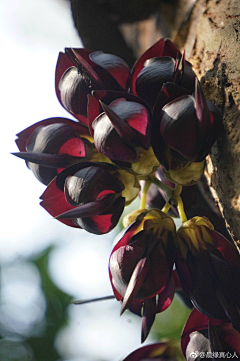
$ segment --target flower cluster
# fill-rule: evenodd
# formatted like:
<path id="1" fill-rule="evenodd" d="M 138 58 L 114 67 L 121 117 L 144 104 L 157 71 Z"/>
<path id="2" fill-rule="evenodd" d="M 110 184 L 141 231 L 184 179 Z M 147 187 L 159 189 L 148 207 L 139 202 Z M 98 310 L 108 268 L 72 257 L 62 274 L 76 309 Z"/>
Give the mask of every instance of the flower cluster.
<path id="1" fill-rule="evenodd" d="M 124 229 L 116 238 L 109 262 L 109 273 L 114 295 L 122 305 L 122 313 L 128 309 L 142 318 L 142 342 L 147 338 L 157 313 L 164 311 L 171 303 L 176 288 L 180 286 L 195 308 L 186 325 L 182 341 L 183 352 L 189 360 L 192 350 L 199 352 L 236 352 L 239 356 L 240 308 L 240 260 L 236 248 L 215 230 L 208 218 L 196 216 L 187 221 L 181 196 L 182 186 L 190 186 L 198 182 L 204 170 L 205 159 L 221 131 L 221 112 L 215 105 L 206 99 L 191 65 L 171 41 L 161 39 L 139 58 L 131 71 L 126 63 L 117 56 L 84 49 L 66 49 L 64 53 L 60 53 L 56 68 L 56 94 L 61 104 L 77 121 L 64 118 L 53 118 L 42 120 L 18 134 L 17 144 L 20 152 L 14 154 L 24 160 L 37 178 L 47 186 L 41 198 L 41 205 L 55 218 L 68 226 L 80 228 L 95 234 L 104 234 L 116 227 L 125 208 L 140 195 L 140 208 L 126 216 L 123 223 Z M 181 359 L 174 343 L 164 342 L 134 352 L 125 360 L 156 359 Z M 171 215 L 179 216 L 184 223 L 177 232 Z M 159 196 L 162 202 L 159 210 Z"/>

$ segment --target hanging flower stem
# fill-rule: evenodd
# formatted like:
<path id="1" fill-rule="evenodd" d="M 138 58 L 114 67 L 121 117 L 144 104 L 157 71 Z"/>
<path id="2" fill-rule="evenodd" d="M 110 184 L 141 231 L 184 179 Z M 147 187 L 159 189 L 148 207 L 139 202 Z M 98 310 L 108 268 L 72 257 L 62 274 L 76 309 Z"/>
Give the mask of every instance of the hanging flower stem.
<path id="1" fill-rule="evenodd" d="M 145 209 L 146 207 L 146 198 L 148 190 L 151 184 L 151 181 L 150 180 L 146 180 L 142 191 L 140 206 L 139 208 L 141 209 Z"/>
<path id="2" fill-rule="evenodd" d="M 178 184 L 175 184 L 174 195 L 175 196 L 177 197 L 180 196 L 180 195 L 182 191 L 182 186 Z"/>
<path id="3" fill-rule="evenodd" d="M 180 218 L 183 223 L 187 221 L 187 219 L 184 209 L 182 200 L 180 196 L 178 196 L 177 199 L 178 203 L 177 207 L 179 214 Z"/>
<path id="4" fill-rule="evenodd" d="M 154 176 L 150 176 L 149 178 L 151 181 L 153 183 L 165 193 L 169 204 L 177 207 L 178 201 L 177 202 L 177 198 L 175 195 L 175 189 L 169 187 L 162 182 Z"/>
<path id="5" fill-rule="evenodd" d="M 161 211 L 167 214 L 167 213 L 171 206 L 168 201 L 167 203 L 166 201 L 166 203 L 162 209 Z"/>

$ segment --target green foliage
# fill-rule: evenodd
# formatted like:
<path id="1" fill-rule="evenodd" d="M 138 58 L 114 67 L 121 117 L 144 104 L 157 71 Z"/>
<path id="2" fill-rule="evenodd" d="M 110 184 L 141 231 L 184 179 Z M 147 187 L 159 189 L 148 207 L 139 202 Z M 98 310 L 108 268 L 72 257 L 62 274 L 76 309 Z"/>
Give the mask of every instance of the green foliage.
<path id="1" fill-rule="evenodd" d="M 34 327 L 39 327 L 42 331 L 37 336 L 31 335 L 27 340 L 24 336 L 18 335 L 11 335 L 10 339 L 4 338 L 0 341 L 0 361 L 56 361 L 61 359 L 61 357 L 55 348 L 55 339 L 56 335 L 61 328 L 66 325 L 68 321 L 67 310 L 69 304 L 71 300 L 71 297 L 60 290 L 53 282 L 49 276 L 48 271 L 48 263 L 49 255 L 53 248 L 48 248 L 38 257 L 30 261 L 36 266 L 41 276 L 41 286 L 45 297 L 46 305 L 46 309 L 44 317 L 44 320 L 41 321 L 41 325 L 37 324 Z"/>

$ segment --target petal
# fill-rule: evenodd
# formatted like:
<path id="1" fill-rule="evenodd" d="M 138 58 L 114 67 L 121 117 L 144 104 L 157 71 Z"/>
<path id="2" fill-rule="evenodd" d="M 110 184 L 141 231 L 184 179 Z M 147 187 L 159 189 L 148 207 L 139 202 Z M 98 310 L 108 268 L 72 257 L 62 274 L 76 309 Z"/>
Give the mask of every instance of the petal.
<path id="1" fill-rule="evenodd" d="M 228 240 L 221 234 L 213 230 L 214 231 L 210 231 L 211 237 L 213 237 L 215 246 L 221 253 L 224 259 L 228 262 L 235 265 L 240 267 L 240 258 L 239 253 L 233 244 Z"/>
<path id="2" fill-rule="evenodd" d="M 224 336 L 224 341 L 225 341 L 227 345 L 229 345 L 232 349 L 233 350 L 237 352 L 239 357 L 240 357 L 240 333 L 236 330 L 234 328 L 231 323 L 223 323 L 222 325 L 221 323 L 220 330 L 223 332 Z"/>
<path id="3" fill-rule="evenodd" d="M 102 113 L 99 117 L 96 118 L 92 124 L 94 131 L 94 142 L 95 146 L 99 152 L 114 161 L 135 162 L 137 161 L 137 156 L 133 149 L 129 146 L 119 137 L 110 120 L 106 114 Z"/>
<path id="4" fill-rule="evenodd" d="M 140 259 L 133 272 L 131 278 L 129 282 L 122 302 L 121 313 L 122 314 L 135 297 L 141 288 L 143 283 L 146 278 L 148 272 L 149 266 L 146 257 L 142 259 Z"/>
<path id="5" fill-rule="evenodd" d="M 184 355 L 186 355 L 186 349 L 188 344 L 190 340 L 190 334 L 196 331 L 198 331 L 203 330 L 208 328 L 208 317 L 199 312 L 196 308 L 193 308 L 193 309 L 184 327 L 181 338 L 181 347 Z"/>
<path id="6" fill-rule="evenodd" d="M 227 318 L 221 304 L 216 296 L 218 286 L 217 279 L 211 264 L 210 256 L 206 253 L 203 258 L 195 257 L 188 251 L 187 260 L 187 264 L 191 275 L 192 281 L 192 287 L 190 297 L 192 302 L 197 309 L 202 313 L 209 317 L 220 319 Z"/>
<path id="7" fill-rule="evenodd" d="M 96 117 L 97 118 L 101 112 L 99 103 L 94 96 L 90 95 L 88 95 L 88 120 L 89 130 L 92 137 L 94 136 L 94 131 L 92 127 L 92 124 Z"/>
<path id="8" fill-rule="evenodd" d="M 40 198 L 42 200 L 40 204 L 44 209 L 54 217 L 69 210 L 74 208 L 66 201 L 66 199 L 64 193 L 57 187 L 56 183 L 56 179 L 54 179 L 49 185 L 46 189 L 45 191 Z M 63 223 L 69 226 L 74 227 L 81 228 L 80 226 L 75 223 L 71 219 L 67 220 L 63 219 L 65 220 L 59 220 Z"/>
<path id="9" fill-rule="evenodd" d="M 170 82 L 173 76 L 175 65 L 175 60 L 170 57 L 159 57 L 150 59 L 146 62 L 144 67 L 138 75 L 136 82 L 136 91 L 139 97 L 145 100 L 151 108 L 153 108 L 159 93 L 164 83 Z"/>
<path id="10" fill-rule="evenodd" d="M 187 96 L 180 97 L 164 106 L 163 111 L 161 114 L 161 118 L 160 129 L 161 135 L 165 143 L 171 148 L 178 152 L 187 159 L 192 160 L 196 159 L 199 149 L 201 145 L 198 134 L 198 120 L 196 116 L 195 106 L 195 102 L 193 96 L 185 95 Z"/>
<path id="11" fill-rule="evenodd" d="M 127 85 L 130 75 L 130 70 L 126 62 L 122 59 L 115 55 L 111 54 L 106 54 L 102 52 L 98 51 L 97 51 L 90 54 L 90 59 L 98 65 L 107 70 L 110 75 L 120 84 L 123 89 L 126 89 Z"/>
<path id="12" fill-rule="evenodd" d="M 163 86 L 161 91 L 158 97 L 153 111 L 152 126 L 152 145 L 155 155 L 160 162 L 165 168 L 165 164 L 168 164 L 168 160 L 163 160 L 167 151 L 167 146 L 163 139 L 161 135 L 160 128 L 160 124 L 161 118 L 163 114 L 162 108 L 168 103 L 180 97 L 185 95 L 189 95 L 189 92 L 185 89 L 173 83 L 168 83 Z"/>
<path id="13" fill-rule="evenodd" d="M 114 128 L 121 139 L 130 144 L 134 143 L 138 146 L 138 141 L 137 136 L 129 125 L 127 121 L 123 121 L 126 119 L 123 119 L 116 114 L 113 109 L 104 104 L 105 103 L 100 102 L 101 105 L 105 113 L 108 117 L 112 124 L 113 124 Z M 124 108 L 125 103 L 121 103 L 121 107 L 122 105 Z"/>
<path id="14" fill-rule="evenodd" d="M 104 214 L 100 214 L 96 216 L 80 218 L 79 217 L 76 221 L 82 228 L 91 233 L 100 235 L 103 234 L 110 232 L 118 223 L 124 209 L 125 204 L 125 200 L 122 196 L 116 199 L 116 200 L 113 204 L 108 207 Z"/>
<path id="15" fill-rule="evenodd" d="M 210 342 L 211 347 L 211 351 L 215 352 L 220 351 L 226 350 L 223 344 L 220 339 L 216 330 L 211 324 L 209 321 L 208 330 L 208 335 Z M 214 360 L 215 361 L 217 361 L 215 357 Z"/>
<path id="16" fill-rule="evenodd" d="M 158 294 L 157 297 L 157 305 L 156 312 L 158 313 L 162 312 L 169 307 L 171 303 L 174 296 L 175 289 L 175 285 L 172 278 L 170 278 L 170 279 L 163 291 Z"/>
<path id="17" fill-rule="evenodd" d="M 53 124 L 66 124 L 70 126 L 80 135 L 88 135 L 89 137 L 89 132 L 87 127 L 84 125 L 66 118 L 57 117 L 55 118 L 49 118 L 38 122 L 29 127 L 17 134 L 18 138 L 16 141 L 17 147 L 18 145 L 19 150 L 23 152 L 26 151 L 26 145 L 30 136 L 38 127 L 42 127 L 47 126 Z"/>
<path id="18" fill-rule="evenodd" d="M 129 135 L 130 139 L 126 140 L 126 144 L 130 142 L 139 143 L 144 149 L 148 149 L 150 145 L 151 127 L 151 112 L 148 106 L 142 99 L 130 94 L 122 92 L 112 91 L 95 91 L 93 93 L 95 98 L 108 106 L 107 110 L 110 108 L 126 123 L 135 131 Z M 116 120 L 114 123 L 115 117 L 111 118 L 111 114 L 108 118 L 112 119 L 117 130 L 121 124 Z M 92 115 L 90 121 L 90 125 L 92 128 L 93 117 Z M 119 136 L 124 132 L 120 131 L 119 130 Z M 127 129 L 126 129 L 125 133 L 128 134 Z M 94 108 L 97 108 L 96 104 Z"/>
<path id="19" fill-rule="evenodd" d="M 146 339 L 149 334 L 150 331 L 155 319 L 156 313 L 156 296 L 153 297 L 145 300 L 143 306 L 142 326 L 141 335 L 141 343 L 143 343 Z"/>
<path id="20" fill-rule="evenodd" d="M 143 299 L 147 298 L 152 297 L 163 291 L 168 283 L 170 276 L 169 268 L 168 265 L 165 254 L 162 247 L 160 242 L 157 247 L 154 247 L 148 258 L 149 265 L 148 272 L 146 279 L 143 284 L 137 296 L 138 299 Z M 148 243 L 150 238 L 148 234 Z"/>
<path id="21" fill-rule="evenodd" d="M 59 174 L 56 180 L 58 188 L 62 191 L 64 191 L 65 181 L 68 176 L 72 176 L 77 172 L 81 170 L 86 169 L 91 167 L 100 169 L 104 170 L 108 172 L 113 172 L 117 170 L 118 168 L 117 166 L 109 163 L 86 162 L 85 162 L 81 162 L 83 163 L 78 163 L 68 167 Z"/>
<path id="22" fill-rule="evenodd" d="M 111 279 L 112 284 L 119 294 L 123 297 L 126 291 L 129 282 L 136 266 L 139 260 L 143 258 L 146 248 L 146 240 L 143 233 L 139 232 L 142 234 L 132 243 L 127 244 L 129 245 L 119 247 L 113 252 L 111 254 L 109 262 L 109 268 Z"/>
<path id="23" fill-rule="evenodd" d="M 29 162 L 30 162 L 47 167 L 54 168 L 65 168 L 70 165 L 78 162 L 79 158 L 78 157 L 74 157 L 68 154 L 51 154 L 32 152 L 20 152 L 16 153 L 11 153 L 14 155 Z"/>
<path id="24" fill-rule="evenodd" d="M 72 219 L 77 218 L 92 217 L 98 215 L 107 211 L 110 206 L 116 199 L 116 194 L 111 194 L 103 196 L 95 201 L 90 202 L 79 206 L 74 208 L 55 217 L 57 219 Z"/>
<path id="25" fill-rule="evenodd" d="M 66 49 L 66 54 L 60 53 L 57 64 L 55 78 L 55 87 L 57 96 L 62 106 L 79 120 L 87 125 L 87 94 L 90 94 L 92 85 L 93 82 L 93 88 L 97 89 L 105 87 L 91 66 L 91 62 L 93 64 L 89 58 L 90 50 L 86 49 Z"/>
<path id="26" fill-rule="evenodd" d="M 86 166 L 78 171 L 72 175 L 67 177 L 65 181 L 64 191 L 67 200 L 71 205 L 76 206 L 94 201 L 101 197 L 110 193 L 113 193 L 119 195 L 125 188 L 122 182 L 116 177 L 112 174 L 106 170 L 94 165 L 86 167 Z"/>
<path id="27" fill-rule="evenodd" d="M 132 77 L 131 92 L 136 95 L 136 80 L 138 75 L 144 66 L 145 61 L 152 58 L 164 56 L 170 56 L 174 58 L 182 56 L 180 52 L 176 47 L 169 39 L 165 40 L 162 38 L 151 47 L 139 58 L 134 66 L 132 73 Z"/>

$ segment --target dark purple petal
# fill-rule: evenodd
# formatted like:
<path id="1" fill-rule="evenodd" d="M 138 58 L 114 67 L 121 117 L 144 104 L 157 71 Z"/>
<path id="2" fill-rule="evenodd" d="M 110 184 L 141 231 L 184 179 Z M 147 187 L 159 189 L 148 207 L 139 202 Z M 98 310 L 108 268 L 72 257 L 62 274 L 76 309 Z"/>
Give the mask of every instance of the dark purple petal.
<path id="1" fill-rule="evenodd" d="M 65 48 L 66 54 L 67 54 L 77 68 L 80 73 L 85 76 L 90 82 L 89 84 L 91 89 L 92 86 L 91 81 L 93 82 L 96 87 L 100 89 L 104 89 L 104 84 L 101 79 L 98 75 L 96 71 L 96 67 L 94 62 L 90 59 L 90 55 L 92 52 L 91 50 L 84 48 L 78 48 L 80 49 L 74 48 Z"/>
<path id="2" fill-rule="evenodd" d="M 92 94 L 97 100 L 101 100 L 104 103 L 108 105 L 113 102 L 113 101 L 121 98 L 131 102 L 135 102 L 140 104 L 143 105 L 151 114 L 151 111 L 146 102 L 142 99 L 135 95 L 123 91 L 105 90 L 94 90 L 92 93 Z"/>
<path id="3" fill-rule="evenodd" d="M 121 310 L 121 314 L 127 309 L 129 304 L 131 304 L 132 301 L 138 293 L 142 286 L 142 285 L 146 278 L 148 271 L 149 267 L 146 256 L 145 258 L 139 260 L 139 261 L 135 267 L 123 298 Z"/>
<path id="4" fill-rule="evenodd" d="M 104 213 L 95 216 L 80 218 L 76 219 L 76 223 L 82 228 L 91 233 L 100 235 L 103 234 L 110 232 L 118 223 L 124 209 L 125 203 L 125 199 L 122 197 L 118 197 L 112 205 L 110 205 Z"/>
<path id="5" fill-rule="evenodd" d="M 105 113 L 113 125 L 113 126 L 120 138 L 126 142 L 127 143 L 134 143 L 138 146 L 138 141 L 137 136 L 133 129 L 130 127 L 127 121 L 123 121 L 126 119 L 122 119 L 113 111 L 114 110 L 103 103 L 101 101 L 100 103 Z M 120 103 L 122 104 L 120 105 L 124 107 L 124 103 Z"/>
<path id="6" fill-rule="evenodd" d="M 45 191 L 40 198 L 42 200 L 40 204 L 44 209 L 54 217 L 65 212 L 70 210 L 74 208 L 66 201 L 66 199 L 64 193 L 57 187 L 56 183 L 56 179 L 54 179 L 49 185 L 46 189 Z M 69 219 L 69 220 L 64 219 L 59 221 L 69 226 L 74 227 L 81 228 L 80 226 L 76 224 L 73 220 Z"/>
<path id="7" fill-rule="evenodd" d="M 180 86 L 173 83 L 168 83 L 163 86 L 155 104 L 153 112 L 152 125 L 152 146 L 155 154 L 158 160 L 160 161 L 161 165 L 168 169 L 169 160 L 166 156 L 168 148 L 166 144 L 163 140 L 160 130 L 160 126 L 161 118 L 163 114 L 162 108 L 168 103 L 184 95 L 189 95 L 188 91 Z"/>
<path id="8" fill-rule="evenodd" d="M 88 217 L 93 217 L 102 213 L 106 212 L 111 205 L 116 199 L 116 194 L 110 194 L 103 196 L 95 201 L 90 202 L 79 206 L 74 208 L 55 217 L 57 219 L 70 219 Z"/>
<path id="9" fill-rule="evenodd" d="M 110 258 L 109 265 L 109 269 L 111 277 L 111 281 L 114 287 L 117 291 L 123 297 L 125 293 L 129 282 L 133 272 L 139 260 L 143 258 L 146 248 L 146 241 L 145 237 L 138 237 L 134 244 L 129 243 L 127 246 L 122 246 L 118 247 L 112 251 Z M 141 232 L 141 236 L 143 235 Z M 121 241 L 118 243 L 122 243 Z"/>
<path id="10" fill-rule="evenodd" d="M 137 156 L 133 149 L 126 144 L 118 135 L 113 125 L 108 117 L 105 113 L 103 113 L 95 119 L 92 125 L 94 132 L 94 143 L 96 147 L 99 152 L 112 160 L 119 160 L 127 162 L 137 162 Z"/>
<path id="11" fill-rule="evenodd" d="M 30 162 L 52 168 L 65 168 L 70 165 L 78 162 L 80 158 L 65 154 L 51 154 L 32 152 L 19 152 L 17 153 L 11 153 L 14 155 L 29 162 Z"/>
<path id="12" fill-rule="evenodd" d="M 68 176 L 72 176 L 77 172 L 79 171 L 90 167 L 97 168 L 110 172 L 115 171 L 118 169 L 116 165 L 108 163 L 103 163 L 87 162 L 83 162 L 81 163 L 75 164 L 67 168 L 60 173 L 57 178 L 56 181 L 58 188 L 62 191 L 64 191 L 65 181 Z"/>
<path id="13" fill-rule="evenodd" d="M 202 313 L 209 317 L 213 318 L 222 319 L 226 318 L 226 314 L 219 301 L 217 295 L 217 280 L 212 267 L 210 259 L 206 253 L 203 258 L 195 257 L 188 251 L 187 263 L 192 280 L 192 288 L 190 296 L 192 302 L 195 307 Z M 179 274 L 180 279 L 181 281 L 181 277 Z"/>
<path id="14" fill-rule="evenodd" d="M 90 59 L 95 63 L 103 68 L 108 71 L 109 74 L 120 84 L 123 89 L 126 89 L 127 85 L 130 75 L 130 70 L 128 66 L 124 60 L 115 55 L 111 54 L 106 54 L 102 52 L 98 51 L 90 54 Z"/>
<path id="15" fill-rule="evenodd" d="M 94 134 L 94 131 L 92 127 L 92 124 L 96 117 L 97 118 L 101 112 L 100 105 L 98 101 L 94 96 L 90 95 L 88 95 L 88 124 L 90 133 L 93 138 Z"/>
<path id="16" fill-rule="evenodd" d="M 66 48 L 66 54 L 60 53 L 58 60 L 56 69 L 55 84 L 57 96 L 64 108 L 72 114 L 79 120 L 86 124 L 87 124 L 87 97 L 91 92 L 92 90 L 103 89 L 123 90 L 118 81 L 121 77 L 121 84 L 126 86 L 126 82 L 129 76 L 129 70 L 126 64 L 119 58 L 111 55 L 98 52 L 95 53 L 87 49 L 78 49 Z M 110 63 L 114 58 L 114 64 Z M 90 60 L 92 56 L 95 61 Z M 103 67 L 98 65 L 97 63 L 103 65 Z"/>
<path id="17" fill-rule="evenodd" d="M 170 82 L 173 76 L 175 65 L 175 60 L 170 57 L 161 57 L 159 58 L 154 58 L 150 59 L 145 63 L 144 67 L 138 75 L 136 82 L 136 89 L 137 95 L 144 99 L 151 108 L 153 108 L 159 93 L 164 83 Z"/>
<path id="18" fill-rule="evenodd" d="M 182 350 L 184 355 L 186 355 L 186 349 L 188 344 L 190 340 L 190 334 L 194 332 L 208 329 L 208 317 L 199 312 L 196 308 L 194 308 L 191 313 L 184 327 L 181 338 L 181 344 Z M 216 325 L 222 322 L 224 321 L 216 321 Z M 199 351 L 196 349 L 192 351 Z"/>
<path id="19" fill-rule="evenodd" d="M 105 104 L 110 108 L 126 123 L 135 131 L 129 135 L 130 139 L 125 142 L 126 144 L 130 142 L 135 144 L 139 143 L 144 149 L 148 149 L 150 145 L 151 125 L 151 112 L 149 108 L 145 102 L 139 98 L 131 94 L 126 93 L 122 92 L 112 91 L 95 91 L 93 93 L 95 98 Z M 96 103 L 92 102 L 93 109 L 92 111 L 89 104 L 89 113 L 91 116 L 89 120 L 91 130 L 93 119 L 92 113 L 96 116 L 97 107 Z M 119 127 L 119 122 L 113 124 Z"/>
<path id="20" fill-rule="evenodd" d="M 122 182 L 116 177 L 112 174 L 104 169 L 100 167 L 95 167 L 93 164 L 92 166 L 83 168 L 75 173 L 75 174 L 66 178 L 64 190 L 67 201 L 72 205 L 75 206 L 93 201 L 105 195 L 110 193 L 119 194 L 124 190 L 124 186 Z"/>
<path id="21" fill-rule="evenodd" d="M 176 59 L 177 56 L 181 56 L 180 52 L 172 42 L 168 39 L 164 40 L 165 39 L 161 39 L 157 42 L 151 47 L 139 58 L 134 66 L 132 73 L 132 77 L 131 92 L 136 95 L 136 80 L 138 75 L 143 68 L 146 61 L 146 60 L 157 57 L 165 56 L 169 56 L 175 59 Z"/>
<path id="22" fill-rule="evenodd" d="M 26 147 L 28 140 L 33 133 L 38 127 L 42 127 L 47 126 L 53 124 L 64 124 L 68 125 L 80 135 L 88 135 L 89 137 L 89 132 L 88 128 L 84 125 L 80 123 L 70 120 L 66 118 L 57 117 L 55 118 L 49 118 L 38 122 L 29 127 L 17 134 L 18 138 L 16 141 L 17 147 L 18 145 L 19 150 L 23 152 L 26 151 Z"/>
<path id="23" fill-rule="evenodd" d="M 157 299 L 156 312 L 158 313 L 162 312 L 169 307 L 171 303 L 174 296 L 175 289 L 175 285 L 173 280 L 171 277 L 170 279 L 163 291 L 161 292 L 157 295 Z"/>
<path id="24" fill-rule="evenodd" d="M 165 105 L 161 114 L 161 118 L 160 129 L 161 135 L 165 143 L 171 148 L 177 151 L 187 159 L 193 160 L 197 158 L 199 147 L 198 122 L 197 116 L 196 118 L 195 101 L 192 96 L 183 96 Z"/>
<path id="25" fill-rule="evenodd" d="M 92 155 L 92 145 L 87 139 L 81 138 L 77 131 L 69 124 L 59 123 L 52 123 L 52 124 L 36 127 L 29 137 L 25 146 L 27 151 L 28 152 L 21 153 L 21 157 L 28 161 L 27 165 L 32 170 L 34 174 L 42 183 L 47 185 L 63 168 L 80 161 L 90 159 Z M 50 169 L 47 168 L 54 168 L 56 170 Z"/>
<path id="26" fill-rule="evenodd" d="M 79 73 L 76 67 L 71 67 L 63 74 L 60 81 L 58 85 L 60 96 L 60 101 L 63 106 L 67 111 L 78 119 L 81 116 L 87 118 L 87 97 L 91 91 L 86 83 L 85 77 Z M 86 124 L 87 122 L 85 119 L 84 123 Z M 79 119 L 82 120 L 82 118 Z"/>
<path id="27" fill-rule="evenodd" d="M 153 297 L 145 300 L 143 306 L 142 324 L 141 339 L 141 343 L 143 343 L 146 339 L 148 336 L 155 319 L 156 313 L 157 312 L 156 305 L 156 296 Z"/>
<path id="28" fill-rule="evenodd" d="M 234 244 L 232 243 L 221 234 L 214 230 L 210 231 L 209 229 L 209 232 L 214 241 L 214 244 L 216 247 L 221 253 L 223 257 L 226 261 L 239 267 L 240 267 L 240 256 Z"/>

